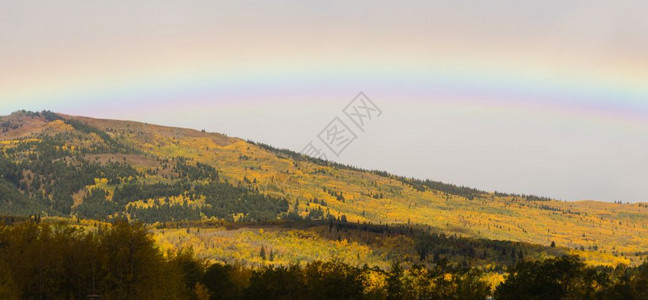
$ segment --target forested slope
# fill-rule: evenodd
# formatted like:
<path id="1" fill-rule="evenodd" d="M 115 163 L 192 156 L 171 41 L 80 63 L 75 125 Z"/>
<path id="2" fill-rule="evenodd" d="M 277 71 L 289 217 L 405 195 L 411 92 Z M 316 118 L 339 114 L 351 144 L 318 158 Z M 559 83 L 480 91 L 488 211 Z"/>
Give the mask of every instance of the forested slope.
<path id="1" fill-rule="evenodd" d="M 566 202 L 533 196 L 488 192 L 432 181 L 398 177 L 385 172 L 364 170 L 306 157 L 296 153 L 219 134 L 126 121 L 104 120 L 45 112 L 35 113 L 22 111 L 0 118 L 1 173 L 0 184 L 0 213 L 6 215 L 48 215 L 106 220 L 122 217 L 149 223 L 188 220 L 223 220 L 229 222 L 254 222 L 274 220 L 333 220 L 343 222 L 381 224 L 408 224 L 427 227 L 436 232 L 467 237 L 524 242 L 548 246 L 553 243 L 582 255 L 589 261 L 609 264 L 641 262 L 648 251 L 648 207 L 642 204 L 620 204 L 589 201 Z"/>

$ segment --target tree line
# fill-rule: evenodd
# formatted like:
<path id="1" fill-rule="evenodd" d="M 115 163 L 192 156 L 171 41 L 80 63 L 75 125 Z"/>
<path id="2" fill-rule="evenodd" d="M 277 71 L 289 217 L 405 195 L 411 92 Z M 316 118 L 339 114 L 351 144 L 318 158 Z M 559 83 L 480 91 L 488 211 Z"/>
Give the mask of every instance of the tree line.
<path id="1" fill-rule="evenodd" d="M 313 163 L 322 166 L 327 166 L 337 169 L 348 170 L 371 173 L 384 177 L 399 181 L 421 192 L 428 190 L 435 190 L 447 195 L 453 195 L 466 198 L 471 200 L 481 198 L 492 198 L 491 193 L 473 188 L 446 183 L 427 179 L 423 180 L 401 176 L 394 175 L 386 171 L 365 169 L 353 166 L 308 156 L 288 149 L 281 149 L 262 143 L 249 140 L 247 142 L 258 146 L 266 150 L 276 154 L 279 158 L 289 158 L 295 161 L 304 161 Z M 548 197 L 532 195 L 495 192 L 493 196 L 502 197 L 508 197 L 530 201 L 548 201 L 553 199 Z"/>
<path id="2" fill-rule="evenodd" d="M 440 265 L 426 266 L 395 262 L 389 270 L 351 265 L 335 260 L 326 262 L 318 261 L 302 264 L 257 268 L 235 263 L 208 263 L 195 257 L 191 249 L 165 253 L 159 251 L 145 225 L 118 220 L 110 226 L 98 225 L 90 228 L 63 224 L 47 224 L 24 220 L 11 225 L 0 226 L 0 299 L 85 299 L 92 294 L 107 299 L 380 299 L 485 299 L 488 295 L 499 299 L 648 299 L 648 263 L 634 268 L 622 266 L 615 268 L 586 266 L 578 256 L 563 256 L 542 261 L 522 261 L 508 269 L 504 282 L 493 289 L 484 279 L 481 269 L 471 267 L 449 268 Z"/>

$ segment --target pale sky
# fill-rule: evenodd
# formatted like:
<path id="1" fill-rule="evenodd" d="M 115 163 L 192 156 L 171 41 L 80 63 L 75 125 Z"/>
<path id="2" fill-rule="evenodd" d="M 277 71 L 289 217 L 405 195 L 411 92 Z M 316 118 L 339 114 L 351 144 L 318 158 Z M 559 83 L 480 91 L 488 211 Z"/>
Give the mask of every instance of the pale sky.
<path id="1" fill-rule="evenodd" d="M 299 151 L 310 141 L 318 142 L 317 135 L 335 116 L 352 125 L 341 110 L 362 90 L 384 113 L 366 124 L 364 133 L 352 126 L 358 137 L 338 156 L 328 152 L 328 158 L 357 166 L 484 189 L 548 196 L 566 200 L 648 201 L 648 28 L 647 1 L 194 1 L 0 1 L 0 114 L 5 115 L 19 109 L 50 110 L 74 115 L 131 120 L 209 130 Z"/>

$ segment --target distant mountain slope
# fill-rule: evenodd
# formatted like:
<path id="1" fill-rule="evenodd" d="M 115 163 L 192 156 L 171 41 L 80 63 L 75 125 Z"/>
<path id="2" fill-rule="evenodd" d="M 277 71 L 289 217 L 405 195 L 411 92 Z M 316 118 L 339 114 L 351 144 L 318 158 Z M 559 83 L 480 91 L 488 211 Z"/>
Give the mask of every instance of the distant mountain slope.
<path id="1" fill-rule="evenodd" d="M 562 202 L 539 197 L 486 192 L 432 181 L 424 181 L 394 176 L 384 172 L 362 170 L 302 156 L 296 153 L 219 134 L 126 121 L 104 120 L 46 112 L 36 113 L 22 111 L 0 118 L 0 136 L 2 177 L 0 181 L 0 214 L 44 213 L 102 219 L 123 215 L 146 222 L 203 219 L 213 217 L 233 221 L 252 221 L 281 219 L 322 219 L 331 218 L 356 222 L 416 224 L 427 225 L 443 231 L 471 237 L 517 241 L 548 245 L 554 242 L 560 246 L 583 250 L 582 254 L 593 259 L 603 256 L 627 263 L 640 261 L 648 250 L 648 207 L 642 204 L 617 204 L 597 202 Z"/>

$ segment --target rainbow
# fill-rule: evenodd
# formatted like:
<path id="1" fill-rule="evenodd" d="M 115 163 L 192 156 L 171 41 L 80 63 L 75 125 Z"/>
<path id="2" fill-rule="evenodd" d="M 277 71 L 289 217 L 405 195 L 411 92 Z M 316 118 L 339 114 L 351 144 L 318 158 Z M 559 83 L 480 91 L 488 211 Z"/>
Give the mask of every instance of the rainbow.
<path id="1" fill-rule="evenodd" d="M 205 108 L 215 108 L 225 105 L 247 105 L 256 101 L 295 101 L 349 98 L 349 91 L 362 90 L 377 98 L 401 102 L 405 105 L 418 105 L 431 102 L 449 106 L 453 105 L 477 108 L 484 111 L 507 111 L 568 117 L 589 118 L 598 122 L 608 122 L 645 128 L 648 124 L 648 82 L 642 73 L 631 70 L 616 72 L 614 77 L 598 70 L 546 70 L 532 64 L 521 64 L 506 66 L 485 64 L 480 62 L 458 62 L 450 60 L 428 61 L 420 64 L 411 61 L 383 62 L 375 59 L 370 61 L 355 61 L 339 62 L 333 66 L 305 60 L 301 62 L 265 63 L 243 67 L 217 65 L 200 62 L 194 65 L 156 70 L 128 71 L 121 75 L 76 78 L 70 77 L 48 84 L 3 89 L 0 94 L 5 109 L 52 109 L 58 111 L 99 115 L 112 107 L 117 110 L 127 107 L 131 110 L 154 108 L 176 113 L 185 104 Z"/>

